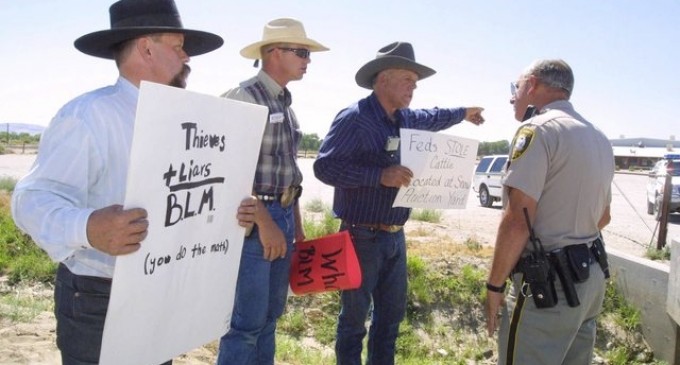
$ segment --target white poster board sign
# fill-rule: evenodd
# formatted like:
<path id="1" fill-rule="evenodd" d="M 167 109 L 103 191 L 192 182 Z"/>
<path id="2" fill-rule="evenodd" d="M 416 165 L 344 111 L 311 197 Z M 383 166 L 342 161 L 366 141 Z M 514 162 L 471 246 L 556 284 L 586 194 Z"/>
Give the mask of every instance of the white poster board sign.
<path id="1" fill-rule="evenodd" d="M 471 187 L 472 177 L 479 141 L 429 131 L 406 129 L 400 129 L 401 145 L 401 164 L 411 169 L 414 175 L 409 186 L 400 189 L 392 207 L 403 207 L 437 209 L 461 209 L 465 208 Z"/>
<path id="2" fill-rule="evenodd" d="M 228 330 L 233 307 L 235 288 L 245 230 L 238 225 L 236 216 L 241 200 L 251 194 L 254 174 L 267 114 L 267 108 L 170 87 L 143 82 L 140 89 L 126 190 L 125 208 L 142 207 L 148 211 L 148 235 L 138 252 L 117 258 L 110 302 L 105 325 L 100 364 L 159 364 L 220 337 Z"/>

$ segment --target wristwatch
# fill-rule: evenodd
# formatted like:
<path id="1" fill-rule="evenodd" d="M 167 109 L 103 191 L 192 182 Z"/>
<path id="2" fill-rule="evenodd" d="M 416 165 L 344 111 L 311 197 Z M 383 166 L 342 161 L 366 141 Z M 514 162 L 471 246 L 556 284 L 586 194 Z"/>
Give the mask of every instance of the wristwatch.
<path id="1" fill-rule="evenodd" d="M 506 282 L 503 283 L 501 287 L 490 284 L 492 283 L 487 282 L 486 284 L 486 288 L 489 292 L 490 291 L 498 293 L 504 293 L 506 288 Z"/>

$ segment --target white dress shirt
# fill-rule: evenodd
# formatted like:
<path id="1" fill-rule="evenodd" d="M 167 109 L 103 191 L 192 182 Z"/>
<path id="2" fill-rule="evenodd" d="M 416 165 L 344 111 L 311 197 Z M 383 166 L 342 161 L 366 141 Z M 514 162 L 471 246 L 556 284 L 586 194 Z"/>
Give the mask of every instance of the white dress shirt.
<path id="1" fill-rule="evenodd" d="M 86 228 L 89 216 L 95 210 L 124 202 L 129 159 L 138 94 L 138 88 L 120 76 L 115 84 L 83 94 L 68 103 L 59 111 L 41 137 L 38 155 L 29 173 L 17 184 L 13 194 L 12 212 L 16 225 L 31 236 L 37 243 L 54 261 L 63 262 L 74 274 L 112 278 L 115 258 L 92 247 L 88 242 Z"/>

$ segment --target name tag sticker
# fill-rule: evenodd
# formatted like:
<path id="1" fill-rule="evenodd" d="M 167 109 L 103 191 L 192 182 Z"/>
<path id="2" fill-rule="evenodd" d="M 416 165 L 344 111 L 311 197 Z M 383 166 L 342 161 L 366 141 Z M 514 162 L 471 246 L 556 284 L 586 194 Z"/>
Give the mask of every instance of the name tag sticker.
<path id="1" fill-rule="evenodd" d="M 276 123 L 282 123 L 284 120 L 284 114 L 282 113 L 272 113 L 269 118 L 269 122 L 273 124 Z"/>

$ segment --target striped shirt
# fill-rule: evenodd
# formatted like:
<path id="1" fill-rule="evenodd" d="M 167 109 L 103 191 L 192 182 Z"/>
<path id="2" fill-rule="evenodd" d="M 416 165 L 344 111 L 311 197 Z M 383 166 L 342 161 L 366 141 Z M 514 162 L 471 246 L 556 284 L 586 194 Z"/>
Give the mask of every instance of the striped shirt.
<path id="1" fill-rule="evenodd" d="M 391 208 L 399 189 L 382 186 L 380 180 L 382 170 L 388 166 L 400 164 L 400 151 L 387 151 L 386 144 L 389 137 L 399 137 L 399 127 L 403 128 L 436 131 L 448 128 L 462 121 L 465 115 L 465 108 L 401 109 L 394 114 L 396 122 L 392 122 L 380 104 L 374 92 L 370 96 L 343 110 L 337 115 L 321 145 L 319 154 L 314 164 L 314 171 L 317 178 L 323 182 L 335 187 L 333 209 L 336 216 L 349 223 L 358 224 L 374 224 L 403 225 L 409 217 L 410 209 L 401 207 Z"/>
<path id="2" fill-rule="evenodd" d="M 289 91 L 281 87 L 265 72 L 261 70 L 256 76 L 241 83 L 237 88 L 227 91 L 223 96 L 232 99 L 266 106 L 270 109 L 262 141 L 254 182 L 254 192 L 261 194 L 282 194 L 287 187 L 300 185 L 302 181 L 302 174 L 297 164 L 297 154 L 302 135 L 297 119 L 290 105 L 291 99 Z"/>
<path id="3" fill-rule="evenodd" d="M 66 104 L 55 116 L 42 136 L 37 157 L 29 173 L 17 184 L 13 194 L 12 209 L 13 218 L 18 227 L 30 235 L 33 239 L 54 261 L 63 262 L 73 274 L 112 278 L 115 258 L 91 247 L 86 234 L 87 221 L 92 211 L 112 205 L 124 203 L 127 174 L 137 102 L 138 90 L 133 84 L 121 77 L 115 85 L 98 89 L 80 96 Z"/>

